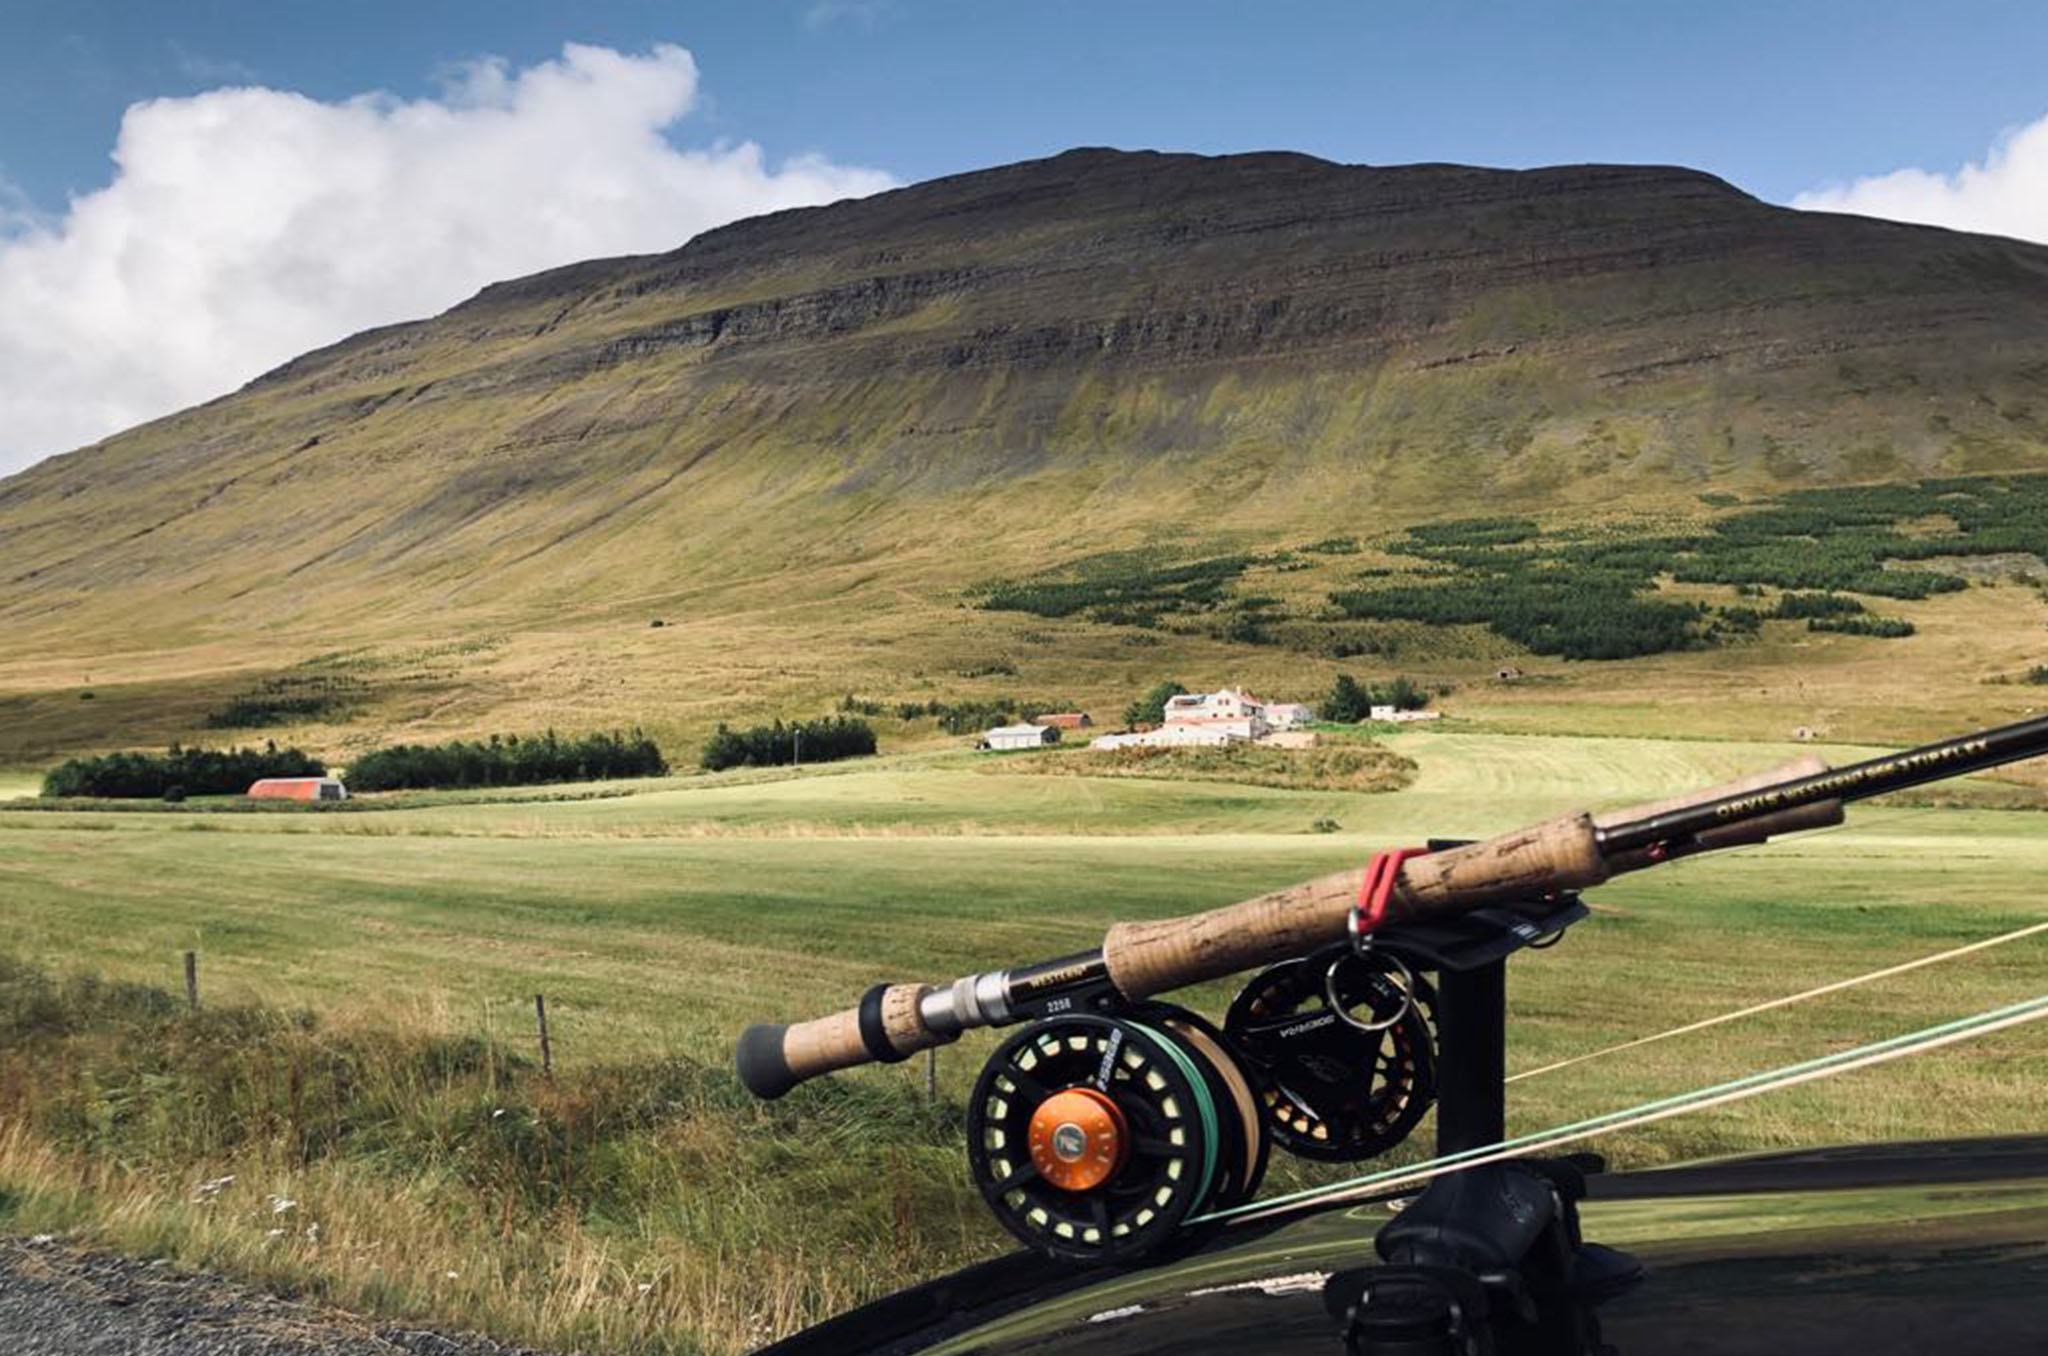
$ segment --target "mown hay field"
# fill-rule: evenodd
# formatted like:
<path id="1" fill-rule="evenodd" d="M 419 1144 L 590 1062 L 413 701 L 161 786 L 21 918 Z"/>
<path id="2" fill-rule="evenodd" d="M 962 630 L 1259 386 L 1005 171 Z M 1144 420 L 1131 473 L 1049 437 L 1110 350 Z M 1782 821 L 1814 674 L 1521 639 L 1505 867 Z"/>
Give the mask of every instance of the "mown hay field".
<path id="1" fill-rule="evenodd" d="M 86 1020 L 0 1099 L 0 1229 L 62 1229 L 303 1288 L 348 1304 L 543 1342 L 728 1351 L 1003 1245 L 974 1198 L 959 1152 L 959 1103 L 992 1039 L 985 1032 L 941 1053 L 937 1108 L 924 1108 L 919 1064 L 846 1076 L 754 1108 L 727 1072 L 732 1036 L 748 1022 L 809 1016 L 847 1003 L 878 978 L 944 978 L 1093 945 L 1108 923 L 1225 903 L 1431 836 L 1472 838 L 1574 807 L 1643 801 L 1782 762 L 1807 746 L 1419 731 L 1385 743 L 1414 761 L 1406 788 L 1371 794 L 1134 777 L 1011 775 L 1009 762 L 956 754 L 629 784 L 626 796 L 412 795 L 383 808 L 223 813 L 224 805 L 126 812 L 0 809 L 0 953 L 57 975 L 92 974 L 177 989 L 180 952 L 196 950 L 207 1007 L 311 1012 L 310 1026 L 268 1026 L 254 1064 L 223 1086 L 221 1106 L 264 1105 L 248 1125 L 199 1145 L 150 1099 L 206 1076 L 206 1061 L 244 1070 L 248 1051 L 163 1063 Z M 2048 816 L 1976 807 L 2013 799 L 2013 787 L 1975 782 L 1952 807 L 1869 805 L 1846 827 L 1612 882 L 1560 948 L 1511 966 L 1511 1067 L 1524 1069 L 2048 918 Z M 1533 1130 L 2048 991 L 2048 938 L 1520 1082 L 1511 1089 L 1510 1126 Z M 2048 1043 L 2029 1029 L 1607 1142 L 1621 1164 L 1871 1138 L 2037 1130 Z M 340 1057 L 399 1129 L 364 1127 L 341 1098 L 329 1110 L 307 1080 L 303 1108 L 264 1080 L 308 1079 Z M 548 995 L 557 1081 L 533 1070 L 532 994 Z M 320 1238 L 265 1217 L 271 1195 L 298 1200 Z M 239 1180 L 212 1206 L 194 1202 L 194 1184 L 233 1173 Z M 1224 985 L 1186 996 L 1217 1015 Z"/>

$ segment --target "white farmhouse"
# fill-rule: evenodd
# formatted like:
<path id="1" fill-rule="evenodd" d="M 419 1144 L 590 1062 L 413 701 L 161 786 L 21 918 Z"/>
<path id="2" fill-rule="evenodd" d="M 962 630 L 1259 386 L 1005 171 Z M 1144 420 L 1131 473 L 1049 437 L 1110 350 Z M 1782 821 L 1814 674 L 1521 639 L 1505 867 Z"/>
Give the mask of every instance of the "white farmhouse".
<path id="1" fill-rule="evenodd" d="M 1316 715 L 1314 707 L 1297 703 L 1271 703 L 1265 707 L 1265 719 L 1277 731 L 1307 725 L 1314 722 Z"/>
<path id="2" fill-rule="evenodd" d="M 1242 690 L 1226 689 L 1211 693 L 1191 693 L 1173 696 L 1164 704 L 1164 724 L 1156 734 L 1170 736 L 1155 743 L 1210 744 L 1263 738 L 1270 730 L 1266 704 Z"/>

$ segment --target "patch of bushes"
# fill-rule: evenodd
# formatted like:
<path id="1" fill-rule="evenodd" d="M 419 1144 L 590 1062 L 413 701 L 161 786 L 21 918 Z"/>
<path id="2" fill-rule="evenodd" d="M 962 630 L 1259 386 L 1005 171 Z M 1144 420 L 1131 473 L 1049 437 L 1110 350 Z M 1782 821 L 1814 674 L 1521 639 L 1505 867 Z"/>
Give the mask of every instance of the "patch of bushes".
<path id="1" fill-rule="evenodd" d="M 1444 582 L 1336 593 L 1330 600 L 1350 617 L 1365 620 L 1411 620 L 1435 625 L 1480 624 L 1535 653 L 1557 655 L 1570 659 L 1618 659 L 1695 647 L 1702 643 L 1695 626 L 1706 611 L 1701 605 L 1638 599 L 1631 584 L 1604 574 L 1520 569 L 1478 573 Z"/>
<path id="2" fill-rule="evenodd" d="M 257 688 L 230 699 L 225 706 L 207 714 L 204 724 L 209 728 L 257 728 L 344 715 L 360 706 L 370 690 L 362 680 L 344 675 L 312 674 L 279 676 L 264 680 Z"/>
<path id="3" fill-rule="evenodd" d="M 1330 555 L 1346 555 L 1357 554 L 1361 549 L 1361 543 L 1354 537 L 1340 537 L 1327 538 L 1299 547 L 1301 551 L 1317 554 Z"/>
<path id="4" fill-rule="evenodd" d="M 1531 540 L 1539 534 L 1534 520 L 1523 517 L 1483 517 L 1414 527 L 1407 532 L 1411 542 L 1427 547 L 1478 546 L 1496 546 L 1513 544 Z"/>
<path id="5" fill-rule="evenodd" d="M 1109 552 L 1022 580 L 998 581 L 983 587 L 979 605 L 986 610 L 1019 611 L 1050 618 L 1083 615 L 1089 620 L 1151 626 L 1161 613 L 1203 611 L 1225 600 L 1229 585 L 1260 560 L 1252 555 L 1228 555 L 1169 565 L 1156 551 Z"/>
<path id="6" fill-rule="evenodd" d="M 1694 647 L 1750 629 L 1746 617 L 1726 611 L 1713 621 L 1704 607 L 1649 597 L 1661 575 L 1683 582 L 1730 585 L 1749 597 L 1768 587 L 1811 592 L 1787 598 L 1775 615 L 1816 619 L 1856 615 L 1862 607 L 1843 592 L 1917 600 L 1968 587 L 1964 579 L 1913 562 L 2019 553 L 2048 559 L 2048 476 L 2028 475 L 1795 491 L 1775 503 L 1728 514 L 1693 535 L 1544 537 L 1527 518 L 1480 518 L 1413 528 L 1395 549 L 1452 575 L 1332 594 L 1331 602 L 1353 619 L 1406 619 L 1432 625 L 1478 624 L 1537 653 L 1588 659 L 1611 659 Z M 1896 626 L 1823 628 L 1870 635 L 1899 635 Z"/>
<path id="7" fill-rule="evenodd" d="M 1836 617 L 1817 617 L 1807 620 L 1808 632 L 1833 632 L 1882 638 L 1903 638 L 1915 634 L 1916 629 L 1912 623 L 1902 619 L 1868 616 L 1840 616 Z"/>
<path id="8" fill-rule="evenodd" d="M 375 750 L 350 761 L 347 780 L 354 791 L 512 786 L 664 775 L 670 770 L 658 747 L 637 729 L 628 734 L 613 732 L 563 738 L 550 730 L 539 736 L 493 735 L 486 741 L 453 741 L 436 745 L 405 744 Z"/>
<path id="9" fill-rule="evenodd" d="M 873 729 L 863 719 L 837 716 L 785 724 L 778 719 L 769 725 L 735 731 L 722 723 L 701 751 L 700 766 L 713 771 L 742 766 L 781 766 L 798 762 L 821 763 L 874 754 L 877 746 Z"/>
<path id="10" fill-rule="evenodd" d="M 2048 686 L 2048 665 L 2040 665 L 2035 667 L 2022 677 L 2022 682 L 2033 685 L 2041 685 Z"/>
<path id="11" fill-rule="evenodd" d="M 67 760 L 46 774 L 41 791 L 44 797 L 169 798 L 174 790 L 182 796 L 241 794 L 261 778 L 321 776 L 326 766 L 296 748 L 278 749 L 273 741 L 260 748 L 217 750 L 171 745 L 165 753 L 123 752 Z"/>
<path id="12" fill-rule="evenodd" d="M 1716 610 L 1714 629 L 1732 634 L 1754 634 L 1760 632 L 1765 615 L 1756 609 L 1747 607 L 1727 607 Z"/>
<path id="13" fill-rule="evenodd" d="M 1813 594 L 1787 593 L 1780 597 L 1772 616 L 1783 619 L 1797 619 L 1831 617 L 1862 613 L 1865 609 L 1859 600 L 1835 594 Z"/>

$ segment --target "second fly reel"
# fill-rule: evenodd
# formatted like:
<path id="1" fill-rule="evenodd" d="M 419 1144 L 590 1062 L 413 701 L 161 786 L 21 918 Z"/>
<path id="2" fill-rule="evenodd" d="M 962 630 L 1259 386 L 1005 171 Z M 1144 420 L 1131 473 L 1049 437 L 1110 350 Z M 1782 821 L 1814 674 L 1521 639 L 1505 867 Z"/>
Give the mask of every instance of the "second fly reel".
<path id="1" fill-rule="evenodd" d="M 1184 1008 L 1152 1002 L 1117 1011 L 1053 1016 L 1028 1025 L 998 1046 L 975 1085 L 968 1109 L 967 1136 L 973 1179 L 998 1219 L 1022 1242 L 1057 1259 L 1124 1263 L 1200 1236 L 1189 1224 L 1252 1199 L 1263 1178 L 1271 1145 L 1322 1161 L 1353 1161 L 1385 1152 L 1412 1130 L 1434 1099 L 1433 992 L 1412 976 L 1335 949 L 1265 970 L 1239 996 L 1222 1031 Z"/>

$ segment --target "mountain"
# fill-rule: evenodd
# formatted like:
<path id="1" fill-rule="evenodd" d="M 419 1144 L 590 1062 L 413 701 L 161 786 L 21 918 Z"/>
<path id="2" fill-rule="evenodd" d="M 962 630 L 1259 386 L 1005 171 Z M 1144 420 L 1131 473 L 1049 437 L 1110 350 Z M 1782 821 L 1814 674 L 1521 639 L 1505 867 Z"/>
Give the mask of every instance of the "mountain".
<path id="1" fill-rule="evenodd" d="M 107 672 L 201 686 L 328 652 L 548 633 L 563 638 L 544 666 L 565 718 L 619 719 L 606 690 L 665 660 L 636 649 L 571 682 L 554 669 L 591 651 L 576 635 L 672 612 L 708 637 L 695 709 L 763 701 L 789 637 L 899 613 L 903 635 L 959 624 L 958 588 L 1113 546 L 1263 542 L 1507 510 L 1660 511 L 1697 495 L 2048 466 L 2048 249 L 2002 239 L 1774 207 L 1694 170 L 1585 165 L 1514 172 L 1446 165 L 1344 166 L 1290 153 L 1218 157 L 1084 150 L 715 229 L 668 254 L 591 261 L 496 285 L 436 318 L 373 330 L 293 360 L 235 393 L 0 480 L 0 626 L 12 639 L 0 688 L 37 691 Z M 459 684 L 436 713 L 450 727 L 502 708 Z M 499 693 L 523 679 L 499 651 Z"/>

